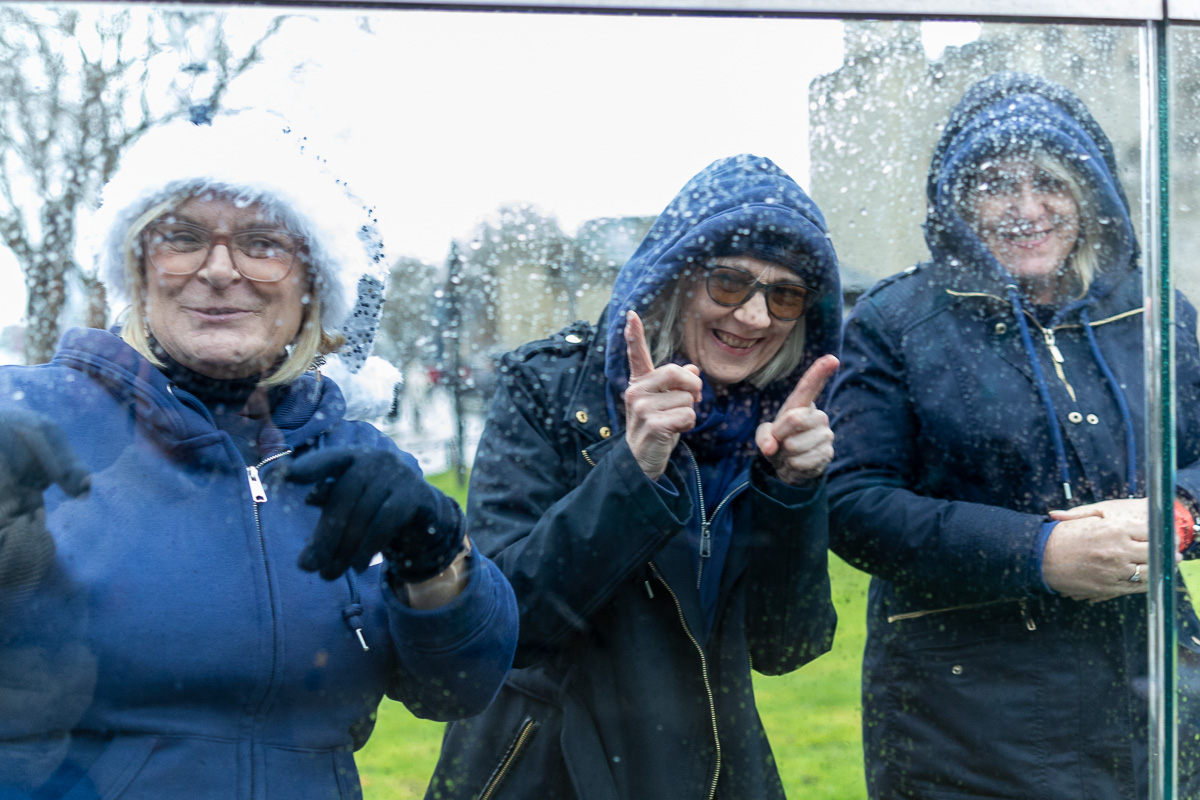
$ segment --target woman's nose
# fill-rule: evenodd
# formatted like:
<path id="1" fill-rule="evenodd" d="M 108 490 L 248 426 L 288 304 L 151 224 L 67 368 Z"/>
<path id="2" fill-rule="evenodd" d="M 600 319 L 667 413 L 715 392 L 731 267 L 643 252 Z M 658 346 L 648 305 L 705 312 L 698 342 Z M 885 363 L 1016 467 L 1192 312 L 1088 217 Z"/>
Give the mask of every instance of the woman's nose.
<path id="1" fill-rule="evenodd" d="M 215 288 L 224 288 L 237 280 L 241 277 L 232 260 L 232 252 L 229 245 L 225 242 L 214 242 L 205 262 L 198 274 L 206 282 Z"/>
<path id="2" fill-rule="evenodd" d="M 735 317 L 743 324 L 751 328 L 760 329 L 768 327 L 771 321 L 768 309 L 765 291 L 760 287 L 756 286 L 750 298 L 735 309 Z"/>
<path id="3" fill-rule="evenodd" d="M 1024 219 L 1035 219 L 1040 217 L 1045 207 L 1045 197 L 1040 193 L 1035 191 L 1030 182 L 1023 182 L 1014 199 L 1013 206 L 1018 216 Z"/>

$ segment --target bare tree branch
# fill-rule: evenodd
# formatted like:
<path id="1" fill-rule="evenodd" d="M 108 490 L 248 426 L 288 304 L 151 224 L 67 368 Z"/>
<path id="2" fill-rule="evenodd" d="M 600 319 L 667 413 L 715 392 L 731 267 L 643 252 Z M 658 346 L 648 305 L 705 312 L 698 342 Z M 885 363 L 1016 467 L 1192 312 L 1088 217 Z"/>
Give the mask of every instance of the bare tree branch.
<path id="1" fill-rule="evenodd" d="M 222 16 L 209 11 L 113 10 L 97 6 L 74 9 L 60 6 L 38 9 L 0 4 L 0 118 L 0 241 L 13 252 L 21 266 L 29 293 L 27 305 L 26 360 L 31 363 L 48 360 L 58 339 L 59 317 L 66 299 L 68 276 L 75 275 L 88 293 L 88 324 L 105 324 L 103 286 L 74 260 L 76 214 L 80 205 L 95 202 L 102 186 L 112 175 L 125 148 L 156 125 L 187 113 L 187 92 L 179 89 L 175 98 L 151 90 L 155 59 L 181 43 L 194 26 L 218 25 L 214 46 L 204 54 L 222 80 L 207 101 L 216 108 L 232 81 L 262 61 L 262 45 L 279 31 L 284 18 L 275 18 L 244 52 L 232 53 L 219 27 Z"/>

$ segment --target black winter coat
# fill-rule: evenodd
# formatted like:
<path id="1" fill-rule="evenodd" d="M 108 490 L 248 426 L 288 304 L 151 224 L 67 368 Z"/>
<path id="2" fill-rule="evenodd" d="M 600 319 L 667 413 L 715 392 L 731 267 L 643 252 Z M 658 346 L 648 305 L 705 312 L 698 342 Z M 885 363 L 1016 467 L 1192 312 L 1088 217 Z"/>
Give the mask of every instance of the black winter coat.
<path id="1" fill-rule="evenodd" d="M 733 513 L 735 535 L 725 567 L 716 622 L 704 641 L 694 558 L 682 529 L 693 508 L 686 492 L 669 498 L 642 473 L 622 435 L 606 428 L 603 337 L 590 325 L 578 323 L 552 338 L 529 344 L 506 357 L 472 476 L 469 513 L 472 537 L 514 584 L 522 616 L 517 663 L 498 699 L 483 715 L 450 725 L 428 798 L 586 798 L 590 800 L 721 797 L 730 800 L 782 798 L 784 794 L 753 699 L 750 667 L 768 675 L 792 671 L 830 648 L 835 622 L 827 570 L 827 516 L 823 481 L 815 489 L 791 487 L 753 467 L 747 488 L 720 513 Z M 672 466 L 667 473 L 677 487 L 690 478 Z"/>
<path id="2" fill-rule="evenodd" d="M 946 125 L 929 170 L 926 238 L 934 259 L 883 282 L 860 300 L 846 326 L 841 369 L 829 403 L 838 452 L 829 470 L 832 546 L 839 555 L 872 574 L 863 675 L 863 725 L 868 787 L 871 798 L 1129 800 L 1147 796 L 1148 663 L 1146 594 L 1136 594 L 1092 604 L 1052 593 L 1042 581 L 1040 539 L 1049 510 L 1145 495 L 1145 407 L 1142 281 L 1131 220 L 1110 142 L 1077 97 L 1037 76 L 1000 72 L 969 89 Z M 1096 271 L 1085 293 L 1051 307 L 1034 306 L 961 214 L 961 177 L 991 159 L 1026 158 L 1033 146 L 1076 176 L 1087 199 L 1080 226 L 1095 226 Z M 1194 495 L 1200 490 L 1200 357 L 1193 306 L 1177 295 L 1176 347 L 1178 484 Z M 1186 594 L 1179 595 L 1179 796 L 1200 798 L 1200 680 L 1196 618 Z"/>
<path id="3" fill-rule="evenodd" d="M 872 574 L 863 680 L 864 735 L 871 798 L 1067 798 L 1106 800 L 1143 797 L 1147 784 L 1147 598 L 1143 593 L 1093 605 L 1046 593 L 1033 549 L 1048 509 L 1063 507 L 1046 421 L 1011 308 L 1002 298 L 949 289 L 944 267 L 929 264 L 886 282 L 861 299 L 845 329 L 844 360 L 831 403 L 838 450 L 830 475 L 834 551 Z M 1078 402 L 1071 402 L 1064 382 L 1049 379 L 1068 445 L 1077 504 L 1125 497 L 1125 445 L 1116 405 L 1096 367 L 1077 317 L 1055 329 L 1055 342 Z M 1128 396 L 1136 431 L 1144 428 L 1140 273 L 1133 272 L 1092 312 L 1092 328 L 1108 364 Z M 1177 380 L 1181 391 L 1178 434 L 1182 483 L 1195 491 L 1200 445 L 1200 355 L 1197 351 L 1194 310 L 1179 296 Z M 1182 797 L 1200 797 L 1194 738 L 1198 728 L 1195 619 L 1187 596 L 1176 599 L 1185 612 L 1180 659 L 1181 786 L 1191 786 Z M 1046 375 L 1054 376 L 1049 348 L 1038 346 Z"/>

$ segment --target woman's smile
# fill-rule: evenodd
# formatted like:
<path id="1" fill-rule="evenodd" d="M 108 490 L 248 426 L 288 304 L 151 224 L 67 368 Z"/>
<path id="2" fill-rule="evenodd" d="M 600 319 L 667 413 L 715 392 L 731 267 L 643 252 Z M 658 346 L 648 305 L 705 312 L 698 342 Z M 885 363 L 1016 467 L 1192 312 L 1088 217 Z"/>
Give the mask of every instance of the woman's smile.
<path id="1" fill-rule="evenodd" d="M 744 338 L 723 330 L 714 329 L 713 334 L 719 343 L 738 355 L 746 354 L 752 350 L 761 340 L 756 338 Z"/>

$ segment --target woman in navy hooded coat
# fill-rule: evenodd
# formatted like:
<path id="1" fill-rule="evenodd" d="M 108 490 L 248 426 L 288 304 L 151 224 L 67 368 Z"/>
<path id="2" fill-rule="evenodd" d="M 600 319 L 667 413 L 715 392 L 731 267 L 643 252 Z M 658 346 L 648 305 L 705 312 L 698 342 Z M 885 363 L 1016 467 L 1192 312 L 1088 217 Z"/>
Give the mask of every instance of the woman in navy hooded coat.
<path id="1" fill-rule="evenodd" d="M 790 672 L 829 649 L 835 621 L 827 572 L 827 516 L 823 474 L 832 452 L 828 420 L 812 403 L 837 361 L 841 303 L 835 257 L 819 210 L 784 172 L 765 158 L 739 156 L 715 162 L 692 179 L 667 207 L 619 276 L 599 324 L 579 323 L 506 356 L 472 476 L 467 517 L 473 538 L 513 582 L 522 618 L 516 666 L 496 702 L 483 715 L 450 725 L 428 798 L 718 798 L 749 800 L 784 797 L 754 700 L 750 667 L 769 675 Z"/>
<path id="2" fill-rule="evenodd" d="M 929 168 L 926 237 L 933 259 L 881 283 L 860 300 L 847 324 L 843 370 L 834 385 L 831 407 L 839 448 L 830 473 L 833 549 L 872 575 L 863 684 L 863 726 L 868 784 L 871 798 L 1040 798 L 1106 800 L 1146 797 L 1147 787 L 1147 504 L 1145 494 L 1142 280 L 1128 207 L 1109 140 L 1073 93 L 1035 76 L 1007 73 L 986 79 L 967 92 L 946 126 Z M 1200 369 L 1193 306 L 1177 295 L 1178 475 L 1181 516 L 1193 515 L 1200 486 Z M 1180 597 L 1180 784 L 1187 798 L 1200 794 L 1196 765 L 1195 618 L 1186 595 Z"/>

